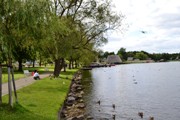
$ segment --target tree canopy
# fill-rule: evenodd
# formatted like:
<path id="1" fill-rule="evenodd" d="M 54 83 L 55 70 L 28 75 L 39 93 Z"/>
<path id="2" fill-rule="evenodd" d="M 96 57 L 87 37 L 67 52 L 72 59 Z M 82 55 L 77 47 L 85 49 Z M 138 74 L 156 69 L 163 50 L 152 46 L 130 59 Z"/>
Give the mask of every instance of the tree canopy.
<path id="1" fill-rule="evenodd" d="M 82 62 L 87 63 L 88 58 L 91 59 L 93 55 L 97 53 L 98 47 L 108 42 L 108 40 L 104 34 L 110 30 L 114 30 L 121 26 L 121 22 L 124 17 L 120 14 L 115 13 L 112 9 L 112 5 L 110 0 L 99 1 L 97 0 L 46 0 L 13 0 L 11 1 L 0 1 L 0 8 L 1 6 L 0 15 L 0 43 L 1 47 L 0 52 L 2 56 L 1 57 L 2 63 L 5 59 L 7 62 L 9 58 L 18 61 L 21 65 L 23 60 L 36 60 L 42 58 L 46 58 L 55 62 L 55 76 L 59 76 L 60 70 L 56 70 L 56 67 L 61 69 L 64 63 L 64 59 L 75 59 Z M 88 56 L 84 57 L 83 58 L 84 54 L 88 54 Z"/>

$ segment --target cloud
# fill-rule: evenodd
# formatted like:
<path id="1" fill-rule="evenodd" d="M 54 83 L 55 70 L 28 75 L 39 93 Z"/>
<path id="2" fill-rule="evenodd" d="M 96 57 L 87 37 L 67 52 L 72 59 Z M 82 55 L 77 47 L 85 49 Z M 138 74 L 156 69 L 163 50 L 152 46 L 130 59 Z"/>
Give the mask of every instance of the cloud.
<path id="1" fill-rule="evenodd" d="M 126 30 L 124 34 L 116 32 L 108 35 L 109 43 L 105 46 L 102 49 L 106 51 L 113 51 L 117 52 L 121 47 L 123 47 L 130 51 L 137 50 L 143 50 L 152 53 L 156 53 L 167 52 L 171 53 L 176 52 L 180 52 L 180 1 L 174 0 L 135 0 L 137 1 L 131 0 L 113 0 L 116 6 L 116 10 L 118 11 L 122 11 L 122 13 L 126 15 L 125 23 L 128 23 L 129 26 L 127 32 Z M 141 31 L 146 31 L 145 35 L 144 33 L 143 35 Z"/>

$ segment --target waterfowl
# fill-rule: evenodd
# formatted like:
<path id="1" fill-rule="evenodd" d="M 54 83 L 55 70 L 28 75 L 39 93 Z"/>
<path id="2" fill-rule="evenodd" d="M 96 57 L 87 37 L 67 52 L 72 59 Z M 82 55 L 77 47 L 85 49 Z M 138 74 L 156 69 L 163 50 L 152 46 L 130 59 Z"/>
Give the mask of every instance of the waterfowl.
<path id="1" fill-rule="evenodd" d="M 115 109 L 115 104 L 112 105 L 113 109 Z"/>
<path id="2" fill-rule="evenodd" d="M 139 112 L 138 114 L 142 119 L 143 117 L 143 112 Z"/>
<path id="3" fill-rule="evenodd" d="M 100 99 L 97 103 L 100 105 Z"/>
<path id="4" fill-rule="evenodd" d="M 115 120 L 115 115 L 113 115 L 113 120 Z"/>
<path id="5" fill-rule="evenodd" d="M 150 117 L 149 120 L 154 120 L 154 117 Z"/>

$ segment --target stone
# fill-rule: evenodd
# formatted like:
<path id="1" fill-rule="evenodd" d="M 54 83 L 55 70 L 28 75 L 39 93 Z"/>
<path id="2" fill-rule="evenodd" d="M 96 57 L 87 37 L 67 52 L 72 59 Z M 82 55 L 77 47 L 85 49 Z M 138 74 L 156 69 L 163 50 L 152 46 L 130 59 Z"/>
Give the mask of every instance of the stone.
<path id="1" fill-rule="evenodd" d="M 77 87 L 77 84 L 75 83 L 70 87 L 75 88 Z"/>
<path id="2" fill-rule="evenodd" d="M 85 104 L 83 103 L 79 103 L 75 106 L 77 106 L 77 108 L 85 108 Z"/>
<path id="3" fill-rule="evenodd" d="M 91 116 L 87 116 L 86 120 L 87 119 L 88 120 L 92 120 L 94 118 Z"/>
<path id="4" fill-rule="evenodd" d="M 67 98 L 67 101 L 75 101 L 75 97 L 71 96 Z"/>
<path id="5" fill-rule="evenodd" d="M 79 119 L 77 120 L 84 120 L 84 115 L 80 115 L 76 117 Z"/>
<path id="6" fill-rule="evenodd" d="M 80 91 L 80 94 L 83 95 L 84 93 L 84 91 Z"/>

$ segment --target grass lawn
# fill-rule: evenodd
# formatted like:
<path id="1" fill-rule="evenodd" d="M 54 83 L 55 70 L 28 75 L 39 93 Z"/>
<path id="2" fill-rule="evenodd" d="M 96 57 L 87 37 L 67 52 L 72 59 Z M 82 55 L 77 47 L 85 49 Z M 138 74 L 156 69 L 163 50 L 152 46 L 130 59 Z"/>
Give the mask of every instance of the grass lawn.
<path id="1" fill-rule="evenodd" d="M 77 70 L 77 69 L 73 70 L 69 70 L 66 72 L 61 72 L 61 74 L 60 78 L 51 80 L 48 78 L 43 79 L 37 81 L 31 85 L 23 88 L 17 91 L 18 96 L 19 104 L 15 104 L 13 108 L 10 108 L 7 106 L 8 96 L 3 96 L 3 103 L 4 103 L 0 108 L 0 120 L 56 120 L 59 109 L 63 103 L 69 88 L 70 83 L 73 75 Z"/>
<path id="2" fill-rule="evenodd" d="M 17 80 L 26 76 L 22 73 L 18 72 L 14 74 L 14 79 Z M 2 82 L 4 83 L 8 81 L 8 74 L 7 73 L 3 73 L 2 76 Z"/>

